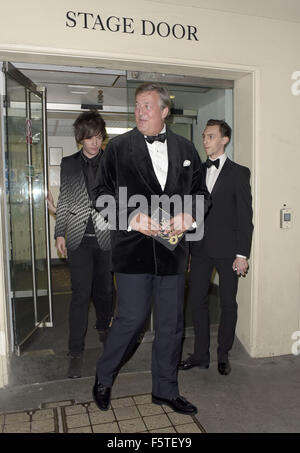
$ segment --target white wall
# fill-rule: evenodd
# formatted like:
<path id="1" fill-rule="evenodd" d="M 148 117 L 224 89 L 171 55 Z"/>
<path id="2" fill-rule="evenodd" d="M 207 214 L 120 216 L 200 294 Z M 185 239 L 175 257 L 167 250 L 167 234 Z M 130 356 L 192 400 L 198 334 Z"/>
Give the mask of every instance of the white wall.
<path id="1" fill-rule="evenodd" d="M 225 119 L 225 90 L 220 89 L 207 92 L 201 99 L 203 105 L 199 108 L 198 113 L 197 122 L 197 126 L 194 130 L 195 143 L 199 146 L 197 147 L 202 161 L 206 161 L 206 155 L 205 151 L 203 147 L 202 134 L 205 128 L 207 121 L 212 118 L 215 119 Z"/>

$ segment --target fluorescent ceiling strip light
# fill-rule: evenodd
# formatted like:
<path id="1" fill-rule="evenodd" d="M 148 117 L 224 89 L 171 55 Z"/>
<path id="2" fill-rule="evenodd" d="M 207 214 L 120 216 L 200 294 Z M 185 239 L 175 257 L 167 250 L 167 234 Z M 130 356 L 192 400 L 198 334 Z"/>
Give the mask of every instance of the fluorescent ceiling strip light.
<path id="1" fill-rule="evenodd" d="M 47 103 L 47 109 L 52 110 L 81 110 L 81 104 L 69 104 L 51 103 Z"/>
<path id="2" fill-rule="evenodd" d="M 96 88 L 94 86 L 82 85 L 68 85 L 68 87 L 73 88 L 81 88 L 88 89 L 92 89 Z"/>
<path id="3" fill-rule="evenodd" d="M 108 134 L 122 134 L 127 132 L 133 129 L 131 128 L 114 127 L 107 127 L 106 130 Z"/>

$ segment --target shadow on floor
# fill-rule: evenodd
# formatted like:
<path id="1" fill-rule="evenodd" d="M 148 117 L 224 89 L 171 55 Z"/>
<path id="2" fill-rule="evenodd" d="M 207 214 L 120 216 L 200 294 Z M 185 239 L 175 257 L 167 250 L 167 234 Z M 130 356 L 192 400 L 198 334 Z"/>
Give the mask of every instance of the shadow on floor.
<path id="1" fill-rule="evenodd" d="M 51 274 L 52 290 L 53 294 L 59 293 L 70 292 L 71 292 L 71 283 L 69 267 L 67 261 L 64 259 L 60 259 L 55 265 L 51 265 Z"/>

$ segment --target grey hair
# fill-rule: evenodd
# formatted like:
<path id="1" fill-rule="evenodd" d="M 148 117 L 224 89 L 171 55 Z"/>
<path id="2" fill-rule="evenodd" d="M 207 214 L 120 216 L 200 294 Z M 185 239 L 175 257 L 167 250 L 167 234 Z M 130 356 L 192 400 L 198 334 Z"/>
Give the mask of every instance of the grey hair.
<path id="1" fill-rule="evenodd" d="M 136 89 L 135 96 L 137 97 L 139 94 L 150 91 L 155 91 L 159 94 L 160 100 L 160 107 L 162 111 L 166 106 L 168 109 L 170 114 L 172 102 L 171 104 L 170 94 L 167 88 L 157 83 L 153 83 L 147 82 L 141 85 Z"/>

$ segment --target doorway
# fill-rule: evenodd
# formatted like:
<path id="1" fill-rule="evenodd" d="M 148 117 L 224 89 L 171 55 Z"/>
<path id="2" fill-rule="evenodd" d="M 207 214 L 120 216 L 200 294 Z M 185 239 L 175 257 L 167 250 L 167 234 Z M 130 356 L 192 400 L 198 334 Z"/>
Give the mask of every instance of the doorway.
<path id="1" fill-rule="evenodd" d="M 110 138 L 135 126 L 134 115 L 134 93 L 137 86 L 144 81 L 157 81 L 169 87 L 173 100 L 173 114 L 169 121 L 169 126 L 176 132 L 187 137 L 194 142 L 203 160 L 204 156 L 201 141 L 202 128 L 210 117 L 224 118 L 229 124 L 233 124 L 233 82 L 226 80 L 205 79 L 184 76 L 90 68 L 53 66 L 16 63 L 16 68 L 29 80 L 33 80 L 36 87 L 42 85 L 46 87 L 48 97 L 47 104 L 47 145 L 44 160 L 47 164 L 44 175 L 50 176 L 45 179 L 43 189 L 46 194 L 47 182 L 56 202 L 59 191 L 59 156 L 64 157 L 77 151 L 73 133 L 72 124 L 80 112 L 86 109 L 97 108 L 103 116 L 106 122 Z M 49 314 L 39 325 L 43 328 L 32 330 L 33 335 L 24 342 L 24 349 L 21 357 L 12 357 L 12 382 L 19 383 L 40 382 L 65 378 L 67 363 L 67 314 L 71 291 L 66 263 L 58 257 L 53 240 L 54 219 L 45 213 L 45 217 L 49 223 L 48 239 L 50 244 L 49 258 L 51 262 L 52 288 L 52 319 Z M 90 309 L 89 329 L 86 340 L 85 367 L 85 376 L 93 375 L 96 359 L 101 351 L 97 336 L 92 327 L 94 323 L 94 312 Z M 212 283 L 211 293 L 212 321 L 217 323 L 218 317 L 218 283 L 215 279 Z M 144 349 L 150 358 L 150 343 L 153 336 L 153 319 L 151 316 L 146 331 Z M 137 358 L 124 371 L 136 370 L 141 371 L 148 369 L 148 361 Z M 191 313 L 186 305 L 186 336 L 193 336 Z M 15 319 L 12 311 L 12 322 L 15 329 Z M 24 371 L 31 367 L 30 375 Z M 52 323 L 53 329 L 46 328 L 48 322 L 49 328 Z"/>

